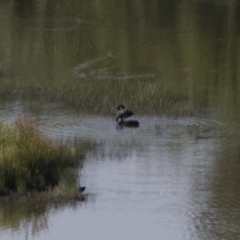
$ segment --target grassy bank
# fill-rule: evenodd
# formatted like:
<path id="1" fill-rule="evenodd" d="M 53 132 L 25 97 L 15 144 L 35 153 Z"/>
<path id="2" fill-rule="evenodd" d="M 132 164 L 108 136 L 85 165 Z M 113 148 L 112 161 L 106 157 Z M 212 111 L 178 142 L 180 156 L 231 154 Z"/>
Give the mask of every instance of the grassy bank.
<path id="1" fill-rule="evenodd" d="M 71 148 L 70 147 L 57 144 L 50 140 L 40 132 L 36 125 L 31 119 L 22 118 L 17 120 L 14 124 L 6 125 L 0 122 L 0 192 L 2 195 L 10 193 L 25 193 L 31 191 L 43 191 L 50 190 L 54 196 L 58 196 L 71 193 L 72 194 L 77 193 L 77 184 L 79 167 L 83 160 L 84 154 L 90 147 L 90 144 L 84 142 L 80 143 L 75 143 L 75 146 Z"/>
<path id="2" fill-rule="evenodd" d="M 31 101 L 55 102 L 78 110 L 96 113 L 115 113 L 116 106 L 120 104 L 124 104 L 130 107 L 139 114 L 159 114 L 177 109 L 181 111 L 185 111 L 187 97 L 182 94 L 178 89 L 174 90 L 164 85 L 160 81 L 146 80 L 90 80 L 68 79 L 65 81 L 52 81 L 50 85 L 48 81 L 43 80 L 39 83 L 28 81 L 15 82 L 15 79 L 9 80 L 3 78 L 0 79 L 1 85 L 0 94 L 1 98 L 6 100 L 21 99 Z"/>

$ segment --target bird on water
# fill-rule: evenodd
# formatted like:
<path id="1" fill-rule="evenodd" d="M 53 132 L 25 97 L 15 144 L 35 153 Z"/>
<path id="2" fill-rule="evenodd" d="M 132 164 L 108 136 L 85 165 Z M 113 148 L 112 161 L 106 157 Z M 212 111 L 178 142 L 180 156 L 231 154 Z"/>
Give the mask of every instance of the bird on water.
<path id="1" fill-rule="evenodd" d="M 79 187 L 78 189 L 80 193 L 81 191 L 81 193 L 85 191 L 86 187 L 84 185 L 83 187 Z"/>
<path id="2" fill-rule="evenodd" d="M 116 121 L 117 121 L 119 126 L 137 127 L 139 126 L 139 122 L 136 120 L 132 120 L 126 121 L 125 119 L 135 114 L 132 111 L 128 110 L 126 110 L 125 106 L 121 104 L 117 108 L 117 116 Z"/>

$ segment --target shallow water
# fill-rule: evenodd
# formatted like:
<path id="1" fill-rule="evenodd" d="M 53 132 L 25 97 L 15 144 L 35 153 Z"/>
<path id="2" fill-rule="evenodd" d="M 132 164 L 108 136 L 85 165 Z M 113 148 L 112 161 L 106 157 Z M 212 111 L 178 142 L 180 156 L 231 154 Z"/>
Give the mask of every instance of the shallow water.
<path id="1" fill-rule="evenodd" d="M 110 117 L 85 115 L 80 115 L 75 112 L 54 112 L 47 110 L 41 114 L 36 114 L 24 112 L 20 103 L 14 103 L 5 108 L 1 108 L 0 114 L 6 122 L 13 121 L 17 116 L 30 115 L 38 121 L 41 129 L 46 134 L 53 137 L 70 137 L 89 138 L 101 143 L 96 151 L 88 154 L 86 161 L 81 173 L 81 184 L 86 185 L 88 197 L 86 202 L 73 208 L 69 206 L 55 211 L 45 209 L 39 216 L 26 218 L 25 214 L 26 208 L 19 220 L 19 227 L 14 228 L 10 220 L 8 225 L 3 224 L 0 233 L 1 239 L 76 239 L 80 237 L 86 239 L 194 239 L 216 239 L 220 233 L 222 239 L 234 239 L 240 233 L 238 227 L 240 210 L 238 206 L 239 189 L 235 174 L 239 169 L 235 154 L 229 152 L 229 148 L 233 148 L 235 139 L 228 137 L 224 131 L 224 123 L 217 121 L 213 116 L 187 117 L 180 117 L 176 118 L 148 116 L 135 116 L 140 122 L 140 127 L 135 129 L 128 128 L 120 129 L 116 127 L 114 116 Z M 221 161 L 223 165 L 227 158 L 227 167 L 221 168 Z M 36 228 L 35 224 L 43 227 Z M 31 210 L 33 215 L 36 210 Z M 44 225 L 42 220 L 44 215 Z"/>

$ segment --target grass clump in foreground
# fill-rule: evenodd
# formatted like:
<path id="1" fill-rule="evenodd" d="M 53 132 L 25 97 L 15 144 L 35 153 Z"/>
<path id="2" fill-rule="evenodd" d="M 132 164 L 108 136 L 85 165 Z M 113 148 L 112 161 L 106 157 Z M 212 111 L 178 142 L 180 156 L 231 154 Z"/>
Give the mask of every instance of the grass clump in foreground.
<path id="1" fill-rule="evenodd" d="M 74 147 L 70 148 L 70 147 L 58 144 L 52 141 L 42 134 L 33 121 L 27 118 L 20 118 L 10 125 L 4 125 L 2 121 L 0 123 L 0 193 L 4 194 L 13 193 L 15 194 L 38 191 L 51 192 L 52 196 L 74 196 L 78 194 L 77 185 L 79 166 L 83 160 L 84 152 L 91 146 L 85 142 L 79 143 L 75 143 Z"/>

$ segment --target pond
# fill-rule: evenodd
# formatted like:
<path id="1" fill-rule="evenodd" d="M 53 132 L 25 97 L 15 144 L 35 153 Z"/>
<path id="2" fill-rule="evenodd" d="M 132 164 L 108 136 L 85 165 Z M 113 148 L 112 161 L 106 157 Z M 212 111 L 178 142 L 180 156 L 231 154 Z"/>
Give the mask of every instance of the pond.
<path id="1" fill-rule="evenodd" d="M 164 239 L 170 240 L 191 239 L 238 239 L 240 235 L 240 163 L 240 136 L 239 31 L 240 9 L 236 0 L 176 1 L 155 0 L 150 2 L 142 0 L 130 2 L 120 1 L 58 1 L 15 1 L 0 0 L 0 115 L 4 122 L 12 122 L 20 116 L 30 116 L 38 122 L 42 132 L 54 139 L 89 139 L 97 143 L 96 149 L 88 153 L 80 173 L 81 185 L 86 186 L 86 201 L 64 204 L 20 205 L 0 208 L 0 239 L 11 240 L 32 239 L 36 240 L 65 239 Z M 115 121 L 116 104 L 126 104 L 136 114 L 130 119 L 136 119 L 141 123 L 138 128 L 119 128 Z"/>

